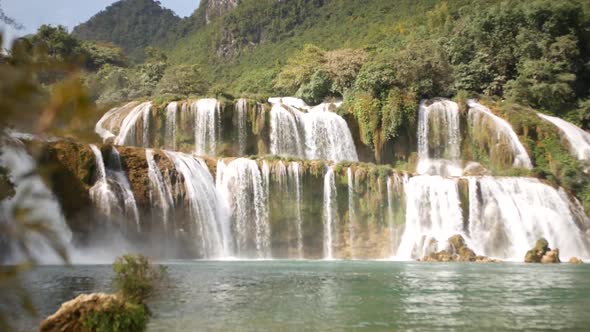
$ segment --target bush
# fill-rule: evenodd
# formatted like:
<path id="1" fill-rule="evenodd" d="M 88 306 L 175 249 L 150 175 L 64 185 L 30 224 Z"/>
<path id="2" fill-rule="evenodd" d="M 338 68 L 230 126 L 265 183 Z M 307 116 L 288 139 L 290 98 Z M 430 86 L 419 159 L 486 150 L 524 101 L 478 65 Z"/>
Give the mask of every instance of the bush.
<path id="1" fill-rule="evenodd" d="M 319 70 L 313 74 L 308 82 L 302 85 L 299 89 L 296 94 L 297 97 L 303 99 L 307 103 L 313 105 L 318 104 L 322 102 L 324 97 L 329 93 L 331 82 L 326 72 Z"/>
<path id="2" fill-rule="evenodd" d="M 159 283 L 163 280 L 166 275 L 166 269 L 162 266 L 153 266 L 145 256 L 141 255 L 126 255 L 118 257 L 113 265 L 113 270 L 115 274 L 114 281 L 115 287 L 123 298 L 133 302 L 140 303 L 144 302 L 154 291 Z"/>
<path id="3" fill-rule="evenodd" d="M 138 304 L 130 302 L 120 301 L 110 302 L 107 307 L 99 311 L 91 311 L 85 314 L 82 318 L 82 325 L 87 329 L 94 332 L 134 332 L 145 331 L 149 316 L 147 309 L 143 304 Z"/>

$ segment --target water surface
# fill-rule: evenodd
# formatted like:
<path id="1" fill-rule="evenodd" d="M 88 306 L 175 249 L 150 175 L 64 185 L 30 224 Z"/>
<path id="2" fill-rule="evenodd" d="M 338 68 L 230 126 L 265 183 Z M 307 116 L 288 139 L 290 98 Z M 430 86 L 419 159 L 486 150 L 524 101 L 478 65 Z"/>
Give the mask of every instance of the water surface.
<path id="1" fill-rule="evenodd" d="M 149 331 L 252 331 L 351 330 L 374 331 L 408 330 L 425 331 L 474 330 L 587 330 L 590 326 L 590 265 L 530 265 L 503 263 L 499 264 L 461 264 L 346 261 L 253 261 L 235 262 L 185 261 L 169 263 L 170 280 L 162 295 L 149 304 L 156 316 L 150 322 Z M 53 313 L 61 303 L 81 293 L 97 291 L 109 291 L 111 274 L 109 266 L 87 266 L 57 267 L 48 266 L 38 268 L 27 276 L 26 282 L 43 316 Z M 22 319 L 22 325 L 30 327 L 37 322 L 31 319 Z"/>

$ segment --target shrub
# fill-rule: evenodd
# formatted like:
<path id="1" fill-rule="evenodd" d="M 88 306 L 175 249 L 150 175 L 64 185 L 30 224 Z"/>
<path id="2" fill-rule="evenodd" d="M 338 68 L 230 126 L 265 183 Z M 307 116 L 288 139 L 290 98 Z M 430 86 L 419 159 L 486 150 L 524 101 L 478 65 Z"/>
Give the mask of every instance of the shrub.
<path id="1" fill-rule="evenodd" d="M 115 287 L 123 298 L 136 303 L 141 303 L 147 299 L 154 291 L 157 285 L 163 280 L 166 275 L 166 269 L 162 266 L 157 267 L 150 264 L 150 261 L 144 255 L 126 255 L 118 257 L 113 265 L 113 270 L 115 274 L 114 281 Z"/>
<path id="2" fill-rule="evenodd" d="M 99 311 L 91 311 L 85 314 L 82 318 L 82 325 L 87 329 L 94 332 L 134 332 L 145 331 L 149 315 L 146 307 L 142 304 L 138 304 L 130 302 L 120 301 L 115 301 L 110 303 L 107 307 Z"/>

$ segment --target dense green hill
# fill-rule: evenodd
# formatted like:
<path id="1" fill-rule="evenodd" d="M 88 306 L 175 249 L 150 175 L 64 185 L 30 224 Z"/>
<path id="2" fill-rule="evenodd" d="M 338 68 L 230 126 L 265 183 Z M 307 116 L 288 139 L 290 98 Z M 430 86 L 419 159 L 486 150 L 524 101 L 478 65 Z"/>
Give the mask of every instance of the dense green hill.
<path id="1" fill-rule="evenodd" d="M 143 59 L 143 49 L 148 46 L 162 45 L 171 39 L 176 39 L 179 34 L 178 26 L 181 20 L 170 10 L 161 7 L 159 1 L 149 0 L 125 0 L 114 3 L 94 16 L 88 21 L 74 28 L 72 33 L 75 37 L 86 40 L 112 43 L 123 48 L 133 59 Z"/>

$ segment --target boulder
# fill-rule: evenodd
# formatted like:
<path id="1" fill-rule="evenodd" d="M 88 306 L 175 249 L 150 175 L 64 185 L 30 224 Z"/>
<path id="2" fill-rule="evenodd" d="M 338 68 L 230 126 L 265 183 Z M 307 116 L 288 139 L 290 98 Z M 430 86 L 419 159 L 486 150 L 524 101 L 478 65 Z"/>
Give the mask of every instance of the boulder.
<path id="1" fill-rule="evenodd" d="M 496 262 L 496 260 L 483 256 L 479 256 L 470 248 L 466 245 L 465 240 L 461 234 L 451 236 L 448 240 L 450 250 L 444 250 L 437 252 L 431 252 L 418 261 L 431 262 Z"/>
<path id="2" fill-rule="evenodd" d="M 572 257 L 571 259 L 570 257 L 569 263 L 572 264 L 583 264 L 583 261 L 580 259 L 576 257 Z"/>
<path id="3" fill-rule="evenodd" d="M 551 263 L 560 263 L 559 253 L 559 249 L 551 249 L 547 240 L 543 238 L 536 241 L 535 247 L 528 251 L 525 256 L 524 263 L 542 263 L 546 264 Z"/>
<path id="4" fill-rule="evenodd" d="M 70 301 L 63 303 L 56 313 L 50 316 L 41 323 L 40 330 L 42 332 L 84 331 L 88 331 L 83 324 L 83 319 L 88 313 L 105 311 L 115 306 L 119 306 L 123 301 L 117 296 L 112 294 L 98 293 L 92 294 L 83 294 Z"/>
<path id="5" fill-rule="evenodd" d="M 551 250 L 547 252 L 546 253 L 542 258 L 541 261 L 541 263 L 546 264 L 556 263 L 560 263 L 561 262 L 559 256 L 559 249 L 554 249 L 556 250 Z"/>

